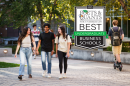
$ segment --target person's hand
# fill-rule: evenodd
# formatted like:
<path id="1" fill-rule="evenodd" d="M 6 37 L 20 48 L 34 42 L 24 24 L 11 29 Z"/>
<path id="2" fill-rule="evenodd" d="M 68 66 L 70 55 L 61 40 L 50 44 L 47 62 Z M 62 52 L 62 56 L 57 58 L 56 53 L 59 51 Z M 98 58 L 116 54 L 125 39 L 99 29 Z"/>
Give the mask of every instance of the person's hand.
<path id="1" fill-rule="evenodd" d="M 15 58 L 17 58 L 17 54 L 15 54 Z"/>
<path id="2" fill-rule="evenodd" d="M 57 53 L 55 56 L 56 57 L 58 57 Z"/>
<path id="3" fill-rule="evenodd" d="M 53 49 L 51 52 L 51 57 L 53 54 Z"/>
<path id="4" fill-rule="evenodd" d="M 36 52 L 34 49 L 33 51 L 34 55 Z"/>
<path id="5" fill-rule="evenodd" d="M 32 47 L 32 50 L 34 50 L 34 47 Z"/>
<path id="6" fill-rule="evenodd" d="M 39 51 L 37 49 L 36 54 L 39 55 Z"/>
<path id="7" fill-rule="evenodd" d="M 70 57 L 70 55 L 71 54 L 67 53 L 67 57 Z"/>

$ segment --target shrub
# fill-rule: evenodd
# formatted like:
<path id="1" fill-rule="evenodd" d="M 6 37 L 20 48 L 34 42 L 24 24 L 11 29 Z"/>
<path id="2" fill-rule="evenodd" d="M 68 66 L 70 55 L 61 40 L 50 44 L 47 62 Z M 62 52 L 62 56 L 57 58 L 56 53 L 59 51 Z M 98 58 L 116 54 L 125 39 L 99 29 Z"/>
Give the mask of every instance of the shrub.
<path id="1" fill-rule="evenodd" d="M 129 43 L 123 43 L 122 46 L 122 52 L 130 52 Z"/>
<path id="2" fill-rule="evenodd" d="M 122 52 L 130 52 L 129 43 L 122 43 Z M 112 46 L 108 46 L 107 49 L 107 51 L 112 51 Z"/>
<path id="3" fill-rule="evenodd" d="M 108 46 L 107 49 L 107 51 L 112 51 L 112 46 Z"/>

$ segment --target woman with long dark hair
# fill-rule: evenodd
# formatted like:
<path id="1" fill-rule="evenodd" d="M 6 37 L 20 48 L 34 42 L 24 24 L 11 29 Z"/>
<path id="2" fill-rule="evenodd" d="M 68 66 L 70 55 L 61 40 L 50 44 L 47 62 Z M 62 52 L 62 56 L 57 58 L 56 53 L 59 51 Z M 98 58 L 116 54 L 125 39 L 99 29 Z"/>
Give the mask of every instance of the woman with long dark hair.
<path id="1" fill-rule="evenodd" d="M 27 65 L 29 78 L 32 78 L 31 71 L 32 70 L 31 65 L 32 55 L 31 42 L 32 42 L 34 46 L 34 51 L 36 48 L 36 47 L 33 35 L 32 36 L 31 29 L 29 27 L 25 27 L 22 32 L 18 39 L 18 42 L 15 54 L 15 58 L 17 58 L 17 53 L 20 47 L 20 63 L 19 74 L 18 79 L 20 79 L 21 80 L 23 75 L 24 75 L 25 60 L 25 57 L 27 61 Z"/>
<path id="2" fill-rule="evenodd" d="M 59 64 L 60 74 L 59 79 L 66 78 L 67 63 L 67 60 L 70 55 L 69 56 L 70 46 L 71 41 L 70 36 L 65 33 L 65 27 L 64 26 L 60 26 L 58 29 L 58 35 L 57 33 L 55 41 L 56 45 L 56 57 L 60 58 L 59 59 Z M 64 58 L 64 74 L 62 77 L 62 64 Z"/>

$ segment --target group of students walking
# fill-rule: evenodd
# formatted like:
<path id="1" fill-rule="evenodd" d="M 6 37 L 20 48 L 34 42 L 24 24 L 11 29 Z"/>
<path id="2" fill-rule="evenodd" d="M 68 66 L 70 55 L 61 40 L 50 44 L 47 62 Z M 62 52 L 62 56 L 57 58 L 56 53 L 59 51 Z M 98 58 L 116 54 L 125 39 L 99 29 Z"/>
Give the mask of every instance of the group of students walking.
<path id="1" fill-rule="evenodd" d="M 18 44 L 16 50 L 15 57 L 17 57 L 17 53 L 20 47 L 20 63 L 19 74 L 18 78 L 21 79 L 24 74 L 25 60 L 26 58 L 27 62 L 27 65 L 29 78 L 32 78 L 32 70 L 31 66 L 32 58 L 32 50 L 31 46 L 33 45 L 34 58 L 36 58 L 36 54 L 40 53 L 38 51 L 38 50 L 41 44 L 41 57 L 42 67 L 43 71 L 42 76 L 48 76 L 46 77 L 51 78 L 51 65 L 52 67 L 51 60 L 52 56 L 54 52 L 54 41 L 56 44 L 56 57 L 58 57 L 59 61 L 59 66 L 60 72 L 59 79 L 63 78 L 63 77 L 66 78 L 67 64 L 67 60 L 70 55 L 69 54 L 71 41 L 70 36 L 65 33 L 65 28 L 64 26 L 60 26 L 58 29 L 58 35 L 57 33 L 56 37 L 52 31 L 50 31 L 50 24 L 46 23 L 45 23 L 43 27 L 44 27 L 44 30 L 41 34 L 40 31 L 36 29 L 36 25 L 33 25 L 34 30 L 33 28 L 32 33 L 31 30 L 29 27 L 25 27 L 22 32 L 18 39 Z M 109 38 L 111 41 L 113 54 L 116 58 L 117 61 L 116 64 L 117 67 L 121 67 L 122 69 L 122 65 L 120 57 L 121 52 L 122 48 L 122 41 L 124 37 L 124 33 L 122 29 L 123 28 L 118 27 L 118 20 L 113 20 L 112 25 L 113 23 L 113 27 L 110 29 L 109 30 Z M 64 75 L 62 76 L 62 65 L 64 59 Z M 48 72 L 46 69 L 46 57 L 47 55 L 48 68 Z"/>
<path id="2" fill-rule="evenodd" d="M 31 65 L 32 59 L 32 49 L 34 53 L 34 58 L 36 58 L 36 54 L 40 53 L 38 51 L 41 44 L 41 57 L 42 67 L 43 71 L 42 76 L 47 76 L 45 77 L 51 78 L 51 66 L 52 68 L 51 59 L 54 52 L 54 41 L 56 44 L 56 57 L 58 57 L 59 61 L 59 68 L 60 70 L 59 79 L 66 78 L 67 64 L 67 60 L 70 55 L 69 55 L 71 39 L 70 40 L 70 36 L 65 33 L 65 28 L 64 26 L 60 26 L 58 29 L 58 34 L 55 36 L 53 32 L 50 31 L 50 24 L 46 23 L 45 23 L 43 27 L 44 27 L 44 30 L 41 34 L 40 31 L 36 29 L 36 25 L 33 25 L 33 29 L 34 28 L 31 32 L 31 29 L 29 27 L 25 27 L 20 35 L 18 39 L 18 44 L 16 49 L 15 56 L 17 59 L 17 53 L 20 47 L 20 64 L 18 80 L 19 78 L 21 81 L 23 74 L 24 76 L 25 59 L 27 60 L 27 65 L 29 78 L 32 78 L 32 69 Z M 62 63 L 64 59 L 64 75 L 62 75 Z M 46 69 L 46 59 L 47 57 L 48 67 L 48 72 Z M 33 49 L 30 47 L 33 46 Z"/>

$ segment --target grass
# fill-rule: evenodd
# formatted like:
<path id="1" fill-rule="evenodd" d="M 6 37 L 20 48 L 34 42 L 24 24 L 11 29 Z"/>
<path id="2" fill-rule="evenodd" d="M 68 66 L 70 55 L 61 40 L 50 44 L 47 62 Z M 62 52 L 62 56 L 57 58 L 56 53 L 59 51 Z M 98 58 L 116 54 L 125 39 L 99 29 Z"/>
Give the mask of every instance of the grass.
<path id="1" fill-rule="evenodd" d="M 19 67 L 20 65 L 21 64 L 10 63 L 4 62 L 0 62 L 0 68 L 4 68 L 15 67 Z"/>

